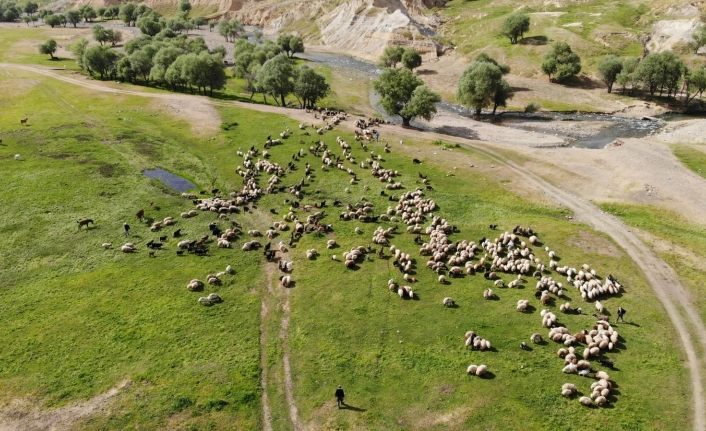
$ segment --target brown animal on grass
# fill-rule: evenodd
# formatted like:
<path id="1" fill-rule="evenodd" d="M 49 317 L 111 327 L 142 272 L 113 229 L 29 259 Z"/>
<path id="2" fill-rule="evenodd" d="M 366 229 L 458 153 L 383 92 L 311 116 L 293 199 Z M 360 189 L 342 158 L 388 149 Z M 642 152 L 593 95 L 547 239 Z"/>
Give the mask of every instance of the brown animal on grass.
<path id="1" fill-rule="evenodd" d="M 89 226 L 89 224 L 94 225 L 96 225 L 95 224 L 94 220 L 90 219 L 86 218 L 88 219 L 83 219 L 77 220 L 78 228 L 79 229 L 80 229 L 85 226 L 86 228 L 87 230 Z"/>
<path id="2" fill-rule="evenodd" d="M 28 117 L 23 117 L 25 118 L 20 119 L 20 124 L 22 125 L 26 125 L 28 121 Z"/>
<path id="3" fill-rule="evenodd" d="M 140 209 L 136 214 L 136 217 L 141 221 L 143 220 L 145 213 L 144 209 Z"/>

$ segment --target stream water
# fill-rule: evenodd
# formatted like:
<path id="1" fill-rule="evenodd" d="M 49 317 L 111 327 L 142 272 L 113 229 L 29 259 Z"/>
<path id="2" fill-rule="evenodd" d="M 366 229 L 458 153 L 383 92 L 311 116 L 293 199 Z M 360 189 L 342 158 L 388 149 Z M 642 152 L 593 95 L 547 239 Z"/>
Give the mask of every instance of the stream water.
<path id="1" fill-rule="evenodd" d="M 531 114 L 520 112 L 506 112 L 497 116 L 483 115 L 481 121 L 493 122 L 498 125 L 546 134 L 564 136 L 566 146 L 589 148 L 602 148 L 620 138 L 637 138 L 646 136 L 657 132 L 670 120 L 682 118 L 678 115 L 672 114 L 663 118 L 631 118 L 611 114 L 585 113 L 540 112 Z M 308 52 L 297 55 L 301 58 L 325 65 L 363 78 L 372 79 L 381 74 L 381 69 L 375 64 L 341 54 L 318 52 Z M 465 107 L 442 101 L 437 106 L 438 111 L 470 118 L 474 114 Z M 400 118 L 387 116 L 381 108 L 378 95 L 371 89 L 370 100 L 371 106 L 388 121 L 401 122 Z M 448 127 L 447 133 L 453 133 L 454 127 Z M 457 133 L 465 137 L 464 128 Z"/>

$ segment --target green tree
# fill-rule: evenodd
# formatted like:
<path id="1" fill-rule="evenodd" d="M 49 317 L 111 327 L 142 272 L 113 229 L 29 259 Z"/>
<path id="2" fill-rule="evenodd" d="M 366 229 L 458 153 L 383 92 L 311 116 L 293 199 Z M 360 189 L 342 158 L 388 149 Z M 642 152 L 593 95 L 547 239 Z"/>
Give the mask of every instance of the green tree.
<path id="1" fill-rule="evenodd" d="M 58 15 L 49 15 L 44 18 L 44 23 L 48 25 L 52 28 L 61 25 L 62 21 L 60 16 Z"/>
<path id="2" fill-rule="evenodd" d="M 56 52 L 57 48 L 57 43 L 54 39 L 50 39 L 45 42 L 39 46 L 39 52 L 42 54 L 48 54 L 52 60 L 55 58 L 53 54 Z"/>
<path id="3" fill-rule="evenodd" d="M 150 72 L 153 66 L 152 59 L 150 55 L 143 50 L 139 50 L 132 53 L 129 57 L 130 68 L 135 76 L 141 76 L 145 82 L 149 81 Z"/>
<path id="4" fill-rule="evenodd" d="M 206 25 L 208 21 L 207 21 L 205 17 L 195 17 L 192 21 L 194 26 L 198 29 L 202 28 L 200 27 Z"/>
<path id="5" fill-rule="evenodd" d="M 166 46 L 158 50 L 152 59 L 153 65 L 150 71 L 149 79 L 156 82 L 163 82 L 165 79 L 165 74 L 169 66 L 179 57 L 185 53 L 183 49 L 172 46 Z"/>
<path id="6" fill-rule="evenodd" d="M 623 61 L 621 71 L 616 77 L 616 81 L 621 87 L 622 93 L 626 93 L 626 89 L 630 86 L 630 91 L 631 93 L 635 82 L 637 81 L 636 72 L 637 68 L 639 64 L 639 59 L 631 57 L 632 58 L 627 58 Z"/>
<path id="7" fill-rule="evenodd" d="M 119 30 L 109 29 L 107 35 L 108 39 L 106 40 L 111 43 L 111 46 L 115 46 L 122 41 L 122 34 Z"/>
<path id="8" fill-rule="evenodd" d="M 148 15 L 144 15 L 137 19 L 136 25 L 143 34 L 150 36 L 154 36 L 158 34 L 163 29 L 162 25 L 156 16 L 150 14 Z"/>
<path id="9" fill-rule="evenodd" d="M 326 96 L 330 92 L 330 87 L 326 82 L 325 77 L 317 73 L 308 66 L 304 65 L 298 68 L 294 82 L 293 92 L 300 99 L 302 108 L 310 108 L 315 106 L 318 100 Z"/>
<path id="10" fill-rule="evenodd" d="M 684 75 L 684 88 L 685 98 L 684 103 L 686 107 L 697 97 L 701 98 L 706 88 L 706 68 L 702 66 L 692 70 L 687 70 Z"/>
<path id="11" fill-rule="evenodd" d="M 422 58 L 420 53 L 416 49 L 412 48 L 408 48 L 404 50 L 404 51 L 401 57 L 401 61 L 404 67 L 408 68 L 409 70 L 413 70 L 418 67 L 422 65 Z"/>
<path id="12" fill-rule="evenodd" d="M 421 117 L 428 121 L 431 120 L 436 113 L 436 104 L 440 102 L 441 100 L 440 96 L 432 91 L 424 85 L 420 85 L 414 89 L 410 100 L 400 113 L 402 118 L 408 118 L 412 119 L 417 117 Z"/>
<path id="13" fill-rule="evenodd" d="M 570 46 L 564 42 L 555 42 L 545 57 L 541 67 L 543 72 L 548 75 L 551 81 L 552 77 L 558 82 L 562 82 L 577 75 L 581 69 L 581 60 L 579 56 L 573 52 Z"/>
<path id="14" fill-rule="evenodd" d="M 290 57 L 297 53 L 304 53 L 305 49 L 303 38 L 295 35 L 291 37 L 289 44 L 288 51 L 290 53 Z"/>
<path id="15" fill-rule="evenodd" d="M 83 5 L 79 10 L 81 16 L 85 21 L 86 22 L 90 22 L 97 17 L 97 14 L 95 10 L 92 6 L 88 5 Z"/>
<path id="16" fill-rule="evenodd" d="M 507 17 L 504 22 L 502 27 L 501 34 L 509 38 L 511 44 L 516 44 L 520 38 L 522 38 L 525 33 L 529 31 L 530 25 L 530 18 L 528 14 L 519 12 L 518 13 L 514 13 Z"/>
<path id="17" fill-rule="evenodd" d="M 66 12 L 67 21 L 71 24 L 72 24 L 74 28 L 76 28 L 78 23 L 80 23 L 81 19 L 81 16 L 79 11 L 75 10 L 70 10 Z"/>
<path id="18" fill-rule="evenodd" d="M 667 96 L 676 96 L 679 88 L 679 85 L 686 68 L 683 62 L 677 55 L 670 51 L 665 52 L 650 54 L 641 61 L 636 71 L 636 78 L 651 95 L 655 95 L 658 91 L 661 97 L 666 90 Z"/>
<path id="19" fill-rule="evenodd" d="M 292 92 L 293 88 L 294 69 L 292 61 L 285 53 L 281 53 L 265 62 L 259 70 L 257 77 L 258 86 L 266 93 L 272 95 L 275 99 L 279 98 L 282 107 L 286 105 L 285 97 Z"/>
<path id="20" fill-rule="evenodd" d="M 412 119 L 418 116 L 429 118 L 437 111 L 428 109 L 429 100 L 435 100 L 430 91 L 424 90 L 415 91 L 418 87 L 423 87 L 423 82 L 408 69 L 404 68 L 400 69 L 386 68 L 381 75 L 374 83 L 374 89 L 381 97 L 381 105 L 389 115 L 399 115 L 402 119 L 403 125 L 409 126 Z"/>
<path id="21" fill-rule="evenodd" d="M 280 47 L 281 51 L 286 53 L 291 58 L 296 53 L 300 52 L 304 52 L 304 46 L 303 39 L 299 36 L 288 34 L 280 34 L 277 39 L 276 44 Z"/>
<path id="22" fill-rule="evenodd" d="M 700 48 L 706 45 L 706 25 L 702 24 L 694 31 L 690 45 L 694 52 L 697 53 Z"/>
<path id="23" fill-rule="evenodd" d="M 138 16 L 137 11 L 137 6 L 133 3 L 124 3 L 119 7 L 118 17 L 128 26 L 134 25 L 137 20 Z"/>
<path id="24" fill-rule="evenodd" d="M 621 72 L 623 67 L 623 64 L 619 58 L 613 55 L 609 55 L 602 58 L 598 65 L 598 71 L 604 83 L 607 85 L 608 93 L 612 92 L 613 85 Z"/>
<path id="25" fill-rule="evenodd" d="M 13 22 L 17 20 L 20 16 L 20 13 L 17 8 L 13 7 L 10 7 L 4 10 L 3 11 L 1 17 L 0 17 L 2 21 L 9 22 Z"/>
<path id="26" fill-rule="evenodd" d="M 180 11 L 186 14 L 187 14 L 191 11 L 192 7 L 191 2 L 190 4 L 189 0 L 181 0 L 179 7 Z"/>
<path id="27" fill-rule="evenodd" d="M 36 13 L 38 9 L 38 4 L 32 1 L 28 1 L 25 5 L 23 9 L 24 13 L 26 13 L 28 16 L 32 17 L 34 13 Z"/>
<path id="28" fill-rule="evenodd" d="M 69 47 L 72 53 L 73 53 L 77 61 L 78 66 L 83 70 L 84 66 L 83 60 L 85 51 L 88 46 L 88 42 L 85 38 L 81 38 Z"/>
<path id="29" fill-rule="evenodd" d="M 86 48 L 83 55 L 83 63 L 88 71 L 91 75 L 98 74 L 101 80 L 102 79 L 113 75 L 115 71 L 115 66 L 118 59 L 117 53 L 108 47 L 94 45 Z"/>
<path id="30" fill-rule="evenodd" d="M 385 48 L 385 49 L 378 63 L 383 67 L 395 68 L 402 60 L 402 57 L 405 51 L 401 46 L 389 46 Z"/>
<path id="31" fill-rule="evenodd" d="M 244 29 L 243 25 L 239 21 L 235 19 L 231 20 L 222 19 L 218 24 L 218 30 L 219 34 L 223 36 L 227 42 L 232 41 L 236 38 L 243 33 Z"/>
<path id="32" fill-rule="evenodd" d="M 498 107 L 507 107 L 507 101 L 513 97 L 513 90 L 511 85 L 507 81 L 503 79 L 497 89 L 494 95 L 493 100 L 493 107 L 492 114 L 495 115 Z"/>
<path id="33" fill-rule="evenodd" d="M 112 36 L 111 31 L 107 29 L 100 25 L 95 25 L 92 29 L 92 33 L 95 40 L 102 46 L 105 42 L 109 42 Z"/>
<path id="34" fill-rule="evenodd" d="M 474 61 L 464 72 L 460 79 L 457 93 L 457 97 L 460 103 L 475 110 L 476 117 L 480 115 L 483 108 L 494 104 L 496 92 L 501 88 L 503 80 L 503 76 L 502 72 L 498 66 L 490 62 L 482 61 Z"/>

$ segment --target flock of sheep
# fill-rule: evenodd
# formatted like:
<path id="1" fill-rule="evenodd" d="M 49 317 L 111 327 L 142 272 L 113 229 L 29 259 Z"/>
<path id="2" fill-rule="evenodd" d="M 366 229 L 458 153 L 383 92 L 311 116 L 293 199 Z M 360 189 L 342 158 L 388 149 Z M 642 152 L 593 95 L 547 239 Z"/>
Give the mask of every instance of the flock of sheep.
<path id="1" fill-rule="evenodd" d="M 339 170 L 346 175 L 351 186 L 360 182 L 356 168 L 368 170 L 371 176 L 385 184 L 381 194 L 394 203 L 378 213 L 373 203 L 365 199 L 347 206 L 339 215 L 340 222 L 379 223 L 402 223 L 407 227 L 399 233 L 396 226 L 377 225 L 372 233 L 370 245 L 355 246 L 341 254 L 344 267 L 354 271 L 366 260 L 373 260 L 376 245 L 381 258 L 389 256 L 404 282 L 390 278 L 387 288 L 403 299 L 415 299 L 413 285 L 417 282 L 415 257 L 392 244 L 393 237 L 401 234 L 414 235 L 419 255 L 427 257 L 426 266 L 443 286 L 453 279 L 481 274 L 490 284 L 483 292 L 483 299 L 500 299 L 493 289 L 522 288 L 530 277 L 536 278 L 535 297 L 543 307 L 540 313 L 542 327 L 548 329 L 547 339 L 562 344 L 557 354 L 564 362 L 563 373 L 595 377 L 591 397 L 581 397 L 578 402 L 587 406 L 606 406 L 610 399 L 612 384 L 605 371 L 596 371 L 591 361 L 616 348 L 620 336 L 608 323 L 600 299 L 621 293 L 622 285 L 613 276 L 601 277 L 587 264 L 577 268 L 558 265 L 560 259 L 555 251 L 542 245 L 536 233 L 528 227 L 518 226 L 493 238 L 453 240 L 449 237 L 458 233 L 458 229 L 443 217 L 434 214 L 438 209 L 437 203 L 426 195 L 421 187 L 394 196 L 386 194 L 405 189 L 399 170 L 385 168 L 383 157 L 371 151 L 364 160 L 355 160 L 351 145 L 339 137 L 335 141 L 340 150 L 339 154 L 320 140 L 309 147 L 309 154 L 321 160 L 321 171 Z M 253 251 L 263 248 L 268 261 L 278 260 L 281 287 L 294 287 L 293 261 L 285 260 L 285 254 L 305 233 L 329 234 L 334 227 L 323 223 L 325 203 L 300 206 L 307 186 L 313 178 L 314 168 L 307 162 L 301 180 L 289 186 L 282 185 L 285 177 L 296 170 L 296 162 L 307 154 L 303 149 L 294 153 L 286 166 L 269 160 L 273 148 L 292 135 L 288 129 L 280 133 L 280 139 L 266 138 L 264 152 L 254 148 L 236 152 L 243 161 L 234 171 L 244 179 L 242 187 L 226 196 L 203 198 L 187 193 L 182 196 L 191 200 L 195 208 L 180 214 L 183 219 L 195 217 L 202 212 L 212 213 L 219 222 L 232 224 L 223 230 L 215 222 L 208 225 L 218 247 L 228 249 L 245 234 L 252 238 L 242 243 L 241 250 Z M 230 216 L 255 205 L 262 195 L 287 192 L 295 199 L 285 201 L 291 205 L 281 220 L 274 221 L 264 234 L 253 229 L 244 232 L 239 224 L 231 221 Z M 599 320 L 590 328 L 574 333 L 561 324 L 556 314 L 548 309 L 558 300 L 562 300 L 559 312 L 580 314 L 584 311 L 564 299 L 571 288 L 586 301 L 595 301 Z M 205 283 L 195 278 L 186 285 L 190 291 L 202 291 L 206 285 L 218 286 L 225 275 L 234 273 L 229 265 L 225 271 L 208 275 Z M 469 349 L 484 351 L 492 349 L 490 342 L 469 330 L 464 337 L 464 345 Z M 345 119 L 345 114 L 330 114 L 326 124 L 316 130 L 320 135 Z M 179 241 L 178 248 L 184 250 L 214 241 L 207 236 L 199 239 Z M 490 376 L 487 364 L 467 366 L 467 374 L 482 377 Z M 290 236 L 288 247 L 283 240 L 275 247 L 253 238 L 266 237 L 270 241 L 287 232 Z M 150 229 L 153 233 L 176 223 L 175 219 L 168 217 L 151 224 Z M 532 313 L 534 309 L 529 299 L 519 299 L 514 306 L 518 312 Z M 223 301 L 216 292 L 198 299 L 199 304 L 209 306 Z M 563 396 L 572 397 L 579 393 L 575 384 L 567 383 L 560 388 Z M 370 140 L 373 134 L 364 122 L 365 129 L 356 129 L 356 140 Z M 305 250 L 306 260 L 316 260 L 320 253 L 314 248 Z M 441 303 L 446 307 L 456 307 L 456 300 L 447 296 Z M 533 333 L 529 340 L 535 344 L 544 343 L 541 334 Z M 135 244 L 127 243 L 120 248 L 126 253 L 136 251 Z M 326 239 L 326 249 L 339 247 L 334 239 Z M 421 183 L 430 190 L 429 180 L 420 173 Z M 356 225 L 354 232 L 362 235 L 363 229 Z M 566 285 L 553 277 L 566 277 Z M 310 213 L 306 218 L 300 218 L 301 211 Z M 360 146 L 367 152 L 367 146 L 361 141 Z M 302 124 L 299 129 L 305 130 L 309 126 Z M 331 255 L 332 260 L 339 260 L 337 255 Z M 343 206 L 337 200 L 333 206 Z M 523 341 L 521 348 L 529 348 Z"/>

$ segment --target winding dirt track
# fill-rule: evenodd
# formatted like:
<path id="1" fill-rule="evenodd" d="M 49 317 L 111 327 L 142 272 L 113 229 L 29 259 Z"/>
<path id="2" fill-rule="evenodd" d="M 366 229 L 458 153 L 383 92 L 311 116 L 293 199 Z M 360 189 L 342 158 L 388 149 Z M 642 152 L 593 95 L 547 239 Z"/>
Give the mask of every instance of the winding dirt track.
<path id="1" fill-rule="evenodd" d="M 492 145 L 451 136 L 406 129 L 396 126 L 386 126 L 386 130 L 396 135 L 417 138 L 421 136 L 455 142 L 472 148 L 511 170 L 528 184 L 545 194 L 549 199 L 573 211 L 576 218 L 607 234 L 623 248 L 642 270 L 678 333 L 685 352 L 692 385 L 693 419 L 693 431 L 706 431 L 706 423 L 701 361 L 698 350 L 706 354 L 706 328 L 688 293 L 681 284 L 677 274 L 618 219 L 605 213 L 588 201 L 579 197 L 548 182 L 540 176 L 508 160 L 492 149 Z M 187 102 L 197 96 L 177 94 L 155 93 L 108 87 L 105 83 L 71 77 L 54 71 L 34 66 L 0 63 L 0 67 L 17 69 L 39 74 L 97 91 L 153 98 L 167 98 Z M 257 111 L 287 115 L 300 120 L 311 118 L 300 110 L 230 101 L 211 100 L 212 104 L 219 106 L 234 106 Z M 298 427 L 296 406 L 294 402 L 292 383 L 289 375 L 285 384 L 285 391 L 294 428 Z M 289 324 L 283 320 L 281 330 L 285 331 Z M 285 367 L 289 368 L 289 361 L 286 357 Z"/>

